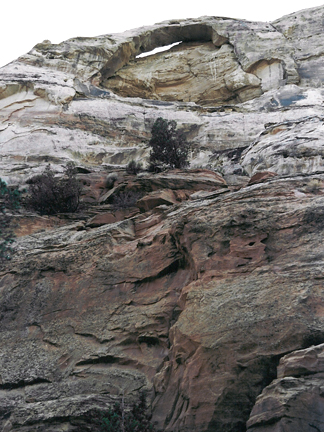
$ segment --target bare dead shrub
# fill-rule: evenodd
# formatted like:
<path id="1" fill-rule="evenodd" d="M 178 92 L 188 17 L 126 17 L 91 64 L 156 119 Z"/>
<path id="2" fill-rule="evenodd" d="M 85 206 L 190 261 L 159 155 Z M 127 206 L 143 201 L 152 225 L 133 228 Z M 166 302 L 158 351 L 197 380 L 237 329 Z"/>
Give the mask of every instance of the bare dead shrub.
<path id="1" fill-rule="evenodd" d="M 51 215 L 59 213 L 66 213 L 75 212 L 78 210 L 81 191 L 81 186 L 76 178 L 74 165 L 71 163 L 67 163 L 63 176 L 59 178 L 55 177 L 54 173 L 49 164 L 45 169 L 43 173 L 32 178 L 28 181 L 29 185 L 29 196 L 27 199 L 27 205 L 41 214 Z"/>
<path id="2" fill-rule="evenodd" d="M 141 198 L 143 195 L 142 193 L 130 190 L 130 191 L 121 192 L 115 195 L 113 198 L 112 202 L 114 210 L 125 209 L 125 208 L 134 207 L 136 204 L 137 200 Z"/>

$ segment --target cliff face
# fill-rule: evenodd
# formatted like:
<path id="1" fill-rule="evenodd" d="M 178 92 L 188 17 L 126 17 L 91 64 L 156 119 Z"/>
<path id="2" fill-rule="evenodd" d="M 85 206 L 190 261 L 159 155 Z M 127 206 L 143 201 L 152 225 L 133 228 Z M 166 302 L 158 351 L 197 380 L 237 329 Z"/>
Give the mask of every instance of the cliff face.
<path id="1" fill-rule="evenodd" d="M 272 23 L 259 23 L 214 17 L 166 22 L 120 34 L 71 39 L 57 46 L 44 41 L 27 54 L 0 70 L 0 176 L 10 183 L 22 186 L 49 163 L 60 173 L 67 160 L 76 162 L 83 191 L 84 208 L 74 215 L 40 216 L 22 209 L 15 217 L 17 238 L 13 259 L 0 274 L 0 423 L 2 431 L 88 431 L 85 416 L 92 408 L 105 409 L 123 394 L 127 404 L 137 399 L 140 391 L 145 388 L 154 423 L 164 432 L 223 432 L 322 431 L 324 402 L 322 389 L 324 340 L 323 259 L 324 176 L 323 149 L 323 7 L 295 13 Z M 146 161 L 151 128 L 156 118 L 174 119 L 193 145 L 190 170 L 131 176 L 122 169 L 131 159 Z M 135 207 L 117 211 L 111 206 L 111 198 L 120 191 L 140 191 L 143 196 Z M 142 58 L 135 57 L 144 51 L 181 41 L 169 51 Z"/>

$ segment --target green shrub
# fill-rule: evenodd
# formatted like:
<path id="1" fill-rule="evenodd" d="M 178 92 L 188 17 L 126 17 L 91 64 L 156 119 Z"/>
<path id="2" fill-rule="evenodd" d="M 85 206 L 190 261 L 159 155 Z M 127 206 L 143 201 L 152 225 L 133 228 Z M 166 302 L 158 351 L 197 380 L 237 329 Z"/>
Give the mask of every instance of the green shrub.
<path id="1" fill-rule="evenodd" d="M 107 177 L 105 186 L 108 190 L 109 189 L 113 188 L 116 181 L 117 181 L 118 177 L 116 173 L 110 173 Z"/>
<path id="2" fill-rule="evenodd" d="M 182 132 L 176 130 L 177 123 L 173 120 L 169 121 L 159 117 L 155 122 L 152 128 L 152 135 L 148 145 L 151 147 L 150 159 L 151 165 L 154 166 L 161 164 L 171 168 L 184 168 L 189 165 L 188 156 L 190 146 Z"/>
<path id="3" fill-rule="evenodd" d="M 2 267 L 6 261 L 11 259 L 12 252 L 12 248 L 11 246 L 14 241 L 14 235 L 12 227 L 12 214 L 8 214 L 8 210 L 11 213 L 16 210 L 20 207 L 20 202 L 21 194 L 17 188 L 13 189 L 8 188 L 7 184 L 0 178 L 0 267 Z"/>
<path id="4" fill-rule="evenodd" d="M 43 215 L 51 215 L 59 213 L 68 213 L 77 211 L 79 207 L 79 202 L 81 191 L 81 186 L 76 178 L 74 165 L 72 163 L 68 163 L 65 169 L 63 176 L 59 178 L 55 177 L 50 165 L 47 166 L 42 174 L 36 176 L 29 180 L 29 196 L 26 203 L 33 209 Z"/>

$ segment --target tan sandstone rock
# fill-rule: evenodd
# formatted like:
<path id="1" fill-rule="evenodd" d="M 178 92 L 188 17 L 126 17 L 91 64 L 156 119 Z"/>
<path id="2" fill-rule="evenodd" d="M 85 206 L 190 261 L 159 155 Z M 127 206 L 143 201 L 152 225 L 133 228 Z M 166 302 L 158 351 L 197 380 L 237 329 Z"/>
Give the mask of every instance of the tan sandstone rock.
<path id="1" fill-rule="evenodd" d="M 218 48 L 211 42 L 204 43 L 194 42 L 192 43 L 182 43 L 167 52 L 157 54 L 136 60 L 121 69 L 114 75 L 103 82 L 104 87 L 111 89 L 118 94 L 125 97 L 143 97 L 150 99 L 173 101 L 195 102 L 201 105 L 218 105 L 224 102 L 241 102 L 261 95 L 260 81 L 255 75 L 246 73 L 242 69 L 237 60 L 232 45 L 225 44 Z"/>
<path id="2" fill-rule="evenodd" d="M 275 173 L 267 171 L 263 172 L 258 172 L 251 177 L 248 183 L 248 185 L 251 185 L 261 183 L 266 181 L 277 175 L 276 173 Z"/>
<path id="3" fill-rule="evenodd" d="M 193 144 L 191 157 L 192 167 L 207 166 L 218 169 L 235 183 L 235 176 L 244 174 L 239 162 L 234 166 L 220 167 L 213 157 L 217 151 L 248 147 L 264 129 L 265 124 L 299 120 L 301 115 L 322 116 L 321 65 L 321 8 L 315 8 L 308 12 L 302 12 L 277 20 L 274 24 L 213 17 L 166 22 L 120 34 L 109 34 L 92 38 L 74 38 L 57 45 L 44 42 L 37 45 L 27 54 L 0 69 L 0 169 L 3 177 L 13 183 L 26 180 L 30 175 L 36 174 L 49 162 L 58 168 L 72 159 L 77 165 L 119 167 L 124 166 L 132 159 L 148 161 L 147 145 L 154 120 L 159 116 L 175 120 Z M 183 41 L 169 52 L 139 59 L 135 56 L 157 47 Z M 115 95 L 115 90 L 121 93 L 120 82 L 126 90 L 123 97 Z M 306 24 L 294 26 L 295 20 Z M 113 90 L 105 88 L 110 82 Z"/>
<path id="4" fill-rule="evenodd" d="M 75 162 L 83 189 L 81 212 L 42 218 L 22 208 L 15 216 L 17 239 L 13 244 L 14 256 L 0 272 L 0 429 L 6 432 L 71 432 L 89 427 L 84 416 L 94 408 L 106 409 L 124 395 L 127 408 L 146 389 L 149 407 L 158 429 L 168 432 L 301 432 L 323 429 L 323 394 L 322 345 L 324 341 L 323 260 L 324 223 L 323 124 L 323 6 L 284 17 L 271 24 L 216 17 L 169 21 L 119 34 L 109 34 L 91 38 L 73 38 L 58 45 L 45 41 L 0 70 L 0 177 L 23 189 L 27 180 L 50 164 L 58 175 L 69 160 Z M 124 168 L 132 160 L 148 163 L 152 123 L 159 117 L 175 121 L 191 144 L 190 168 L 153 174 L 145 172 L 131 177 Z M 117 212 L 113 209 L 114 196 L 126 192 L 143 193 L 142 209 Z M 183 42 L 168 52 L 140 59 L 137 55 L 176 42 Z"/>
<path id="5" fill-rule="evenodd" d="M 137 206 L 138 206 L 140 210 L 144 212 L 152 209 L 160 205 L 172 205 L 177 203 L 177 200 L 172 190 L 164 190 L 162 191 L 154 191 L 137 201 Z"/>

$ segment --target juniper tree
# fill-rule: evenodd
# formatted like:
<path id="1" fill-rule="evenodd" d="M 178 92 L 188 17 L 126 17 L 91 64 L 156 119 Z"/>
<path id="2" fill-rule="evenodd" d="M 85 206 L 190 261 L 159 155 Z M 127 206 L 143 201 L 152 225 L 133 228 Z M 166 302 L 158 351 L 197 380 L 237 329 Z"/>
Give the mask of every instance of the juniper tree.
<path id="1" fill-rule="evenodd" d="M 148 145 L 151 147 L 150 160 L 152 165 L 157 165 L 161 164 L 171 168 L 184 168 L 189 165 L 188 156 L 190 145 L 182 132 L 176 129 L 177 125 L 176 121 L 173 120 L 169 121 L 160 117 L 154 122 L 151 133 L 152 135 Z"/>

